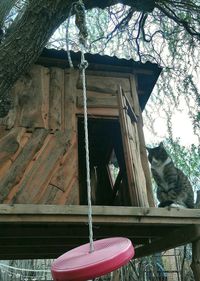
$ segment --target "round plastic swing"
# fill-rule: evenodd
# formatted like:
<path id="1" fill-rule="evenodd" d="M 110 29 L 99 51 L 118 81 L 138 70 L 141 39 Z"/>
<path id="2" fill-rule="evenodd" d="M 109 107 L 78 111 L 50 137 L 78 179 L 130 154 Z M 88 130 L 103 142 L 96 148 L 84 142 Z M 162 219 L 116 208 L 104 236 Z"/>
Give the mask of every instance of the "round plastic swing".
<path id="1" fill-rule="evenodd" d="M 94 241 L 94 251 L 89 254 L 90 247 L 89 243 L 73 249 L 66 253 L 61 256 L 52 263 L 51 270 L 54 281 L 84 281 L 98 277 L 106 274 L 113 271 L 122 266 L 126 264 L 134 255 L 134 249 L 132 244 L 130 240 L 126 238 L 119 237 L 115 237 Z"/>

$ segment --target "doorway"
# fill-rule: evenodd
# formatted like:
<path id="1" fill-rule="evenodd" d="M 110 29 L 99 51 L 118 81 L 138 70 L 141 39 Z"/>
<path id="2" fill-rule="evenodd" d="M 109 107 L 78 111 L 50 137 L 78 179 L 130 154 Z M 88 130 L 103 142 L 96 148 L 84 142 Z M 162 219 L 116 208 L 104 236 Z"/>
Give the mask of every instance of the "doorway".
<path id="1" fill-rule="evenodd" d="M 130 201 L 124 157 L 120 124 L 118 119 L 104 118 L 88 118 L 88 125 L 89 148 L 90 162 L 90 174 L 91 182 L 92 204 L 95 205 L 118 205 L 127 206 L 131 205 Z M 83 117 L 78 117 L 78 146 L 79 168 L 80 204 L 84 205 L 87 204 L 87 194 L 86 175 L 85 152 L 84 122 Z"/>

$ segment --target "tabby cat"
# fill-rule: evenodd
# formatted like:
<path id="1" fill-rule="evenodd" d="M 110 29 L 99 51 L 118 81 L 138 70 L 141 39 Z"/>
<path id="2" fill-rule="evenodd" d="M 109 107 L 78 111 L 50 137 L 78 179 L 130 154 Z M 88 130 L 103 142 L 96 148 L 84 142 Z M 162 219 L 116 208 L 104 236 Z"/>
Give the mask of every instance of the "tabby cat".
<path id="1" fill-rule="evenodd" d="M 157 185 L 157 197 L 160 203 L 157 207 L 164 207 L 168 206 L 173 207 L 177 207 L 194 208 L 194 195 L 192 187 L 188 179 L 184 173 L 180 170 L 174 166 L 174 164 L 165 149 L 162 142 L 158 147 L 152 148 L 147 148 L 148 152 L 148 158 L 151 165 L 151 169 L 153 177 Z"/>

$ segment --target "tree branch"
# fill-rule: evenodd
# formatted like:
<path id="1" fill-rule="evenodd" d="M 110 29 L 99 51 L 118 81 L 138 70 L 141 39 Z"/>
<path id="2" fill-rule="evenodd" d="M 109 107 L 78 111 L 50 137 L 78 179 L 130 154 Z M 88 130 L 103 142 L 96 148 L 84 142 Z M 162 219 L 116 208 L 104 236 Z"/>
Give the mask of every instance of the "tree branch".
<path id="1" fill-rule="evenodd" d="M 171 12 L 168 7 L 163 8 L 161 5 L 157 4 L 155 4 L 156 9 L 157 8 L 164 14 L 169 18 L 173 20 L 175 22 L 180 26 L 184 27 L 184 28 L 190 35 L 195 36 L 196 36 L 197 39 L 200 40 L 200 33 L 195 31 L 192 27 L 190 27 L 188 22 L 187 21 L 180 18 L 176 15 L 174 11 Z"/>
<path id="2" fill-rule="evenodd" d="M 6 17 L 10 11 L 17 0 L 1 0 L 0 3 L 0 28 L 2 28 L 4 21 Z"/>

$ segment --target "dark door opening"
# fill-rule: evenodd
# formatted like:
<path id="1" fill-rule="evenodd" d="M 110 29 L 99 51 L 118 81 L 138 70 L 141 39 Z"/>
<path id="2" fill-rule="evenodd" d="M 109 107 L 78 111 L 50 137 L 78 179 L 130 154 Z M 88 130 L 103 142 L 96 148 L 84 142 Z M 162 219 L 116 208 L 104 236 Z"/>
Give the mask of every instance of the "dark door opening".
<path id="1" fill-rule="evenodd" d="M 130 205 L 130 198 L 128 188 L 127 178 L 124 158 L 122 140 L 119 120 L 115 119 L 88 118 L 88 125 L 89 146 L 90 162 L 90 171 L 92 195 L 92 204 L 97 205 L 121 205 L 125 206 Z M 86 168 L 85 159 L 85 145 L 84 128 L 83 117 L 78 117 L 78 144 L 79 166 L 79 175 L 80 197 L 80 204 L 87 204 Z"/>

